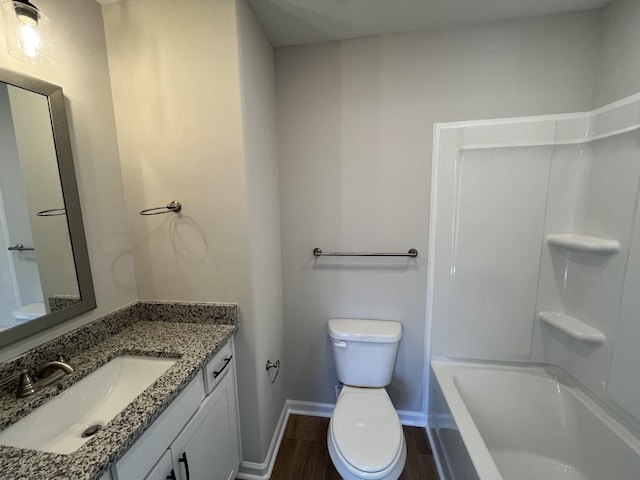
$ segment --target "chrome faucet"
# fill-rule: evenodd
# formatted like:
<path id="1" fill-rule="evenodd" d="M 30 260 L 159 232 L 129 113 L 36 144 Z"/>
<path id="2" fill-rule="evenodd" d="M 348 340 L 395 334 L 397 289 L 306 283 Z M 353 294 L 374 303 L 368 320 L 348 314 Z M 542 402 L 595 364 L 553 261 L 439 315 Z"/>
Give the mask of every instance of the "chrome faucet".
<path id="1" fill-rule="evenodd" d="M 16 394 L 17 398 L 22 398 L 27 397 L 39 391 L 48 386 L 56 383 L 66 376 L 74 371 L 74 368 L 64 356 L 59 356 L 58 360 L 46 363 L 38 369 L 34 380 L 27 370 L 23 370 L 12 375 L 0 381 L 0 386 L 3 386 L 19 377 Z"/>

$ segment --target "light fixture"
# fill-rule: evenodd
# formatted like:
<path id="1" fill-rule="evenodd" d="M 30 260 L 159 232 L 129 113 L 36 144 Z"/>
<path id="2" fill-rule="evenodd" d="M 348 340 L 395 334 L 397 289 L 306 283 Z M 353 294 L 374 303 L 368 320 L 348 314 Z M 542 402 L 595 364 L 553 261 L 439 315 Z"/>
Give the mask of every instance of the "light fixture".
<path id="1" fill-rule="evenodd" d="M 54 61 L 49 19 L 34 5 L 27 0 L 15 0 L 2 3 L 2 7 L 6 30 L 6 40 L 8 52 L 12 57 L 33 65 L 53 65 Z"/>

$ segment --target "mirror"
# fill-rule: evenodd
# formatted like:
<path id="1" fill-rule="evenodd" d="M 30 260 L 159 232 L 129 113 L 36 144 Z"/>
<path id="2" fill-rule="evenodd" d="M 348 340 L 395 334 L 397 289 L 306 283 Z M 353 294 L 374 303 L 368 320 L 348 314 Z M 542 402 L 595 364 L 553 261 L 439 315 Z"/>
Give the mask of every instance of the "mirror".
<path id="1" fill-rule="evenodd" d="M 5 70 L 0 70 L 0 347 L 10 344 L 96 307 L 73 162 L 62 88 L 43 81 Z"/>

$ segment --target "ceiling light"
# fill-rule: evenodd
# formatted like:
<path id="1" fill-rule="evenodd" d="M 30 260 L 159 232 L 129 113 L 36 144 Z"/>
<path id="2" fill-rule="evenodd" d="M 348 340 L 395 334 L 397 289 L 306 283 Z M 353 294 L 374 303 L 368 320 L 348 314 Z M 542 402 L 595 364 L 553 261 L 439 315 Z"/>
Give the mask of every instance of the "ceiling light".
<path id="1" fill-rule="evenodd" d="M 8 52 L 12 57 L 33 65 L 53 65 L 54 61 L 49 19 L 34 5 L 27 0 L 15 0 L 2 3 L 2 7 L 6 29 L 6 39 Z"/>

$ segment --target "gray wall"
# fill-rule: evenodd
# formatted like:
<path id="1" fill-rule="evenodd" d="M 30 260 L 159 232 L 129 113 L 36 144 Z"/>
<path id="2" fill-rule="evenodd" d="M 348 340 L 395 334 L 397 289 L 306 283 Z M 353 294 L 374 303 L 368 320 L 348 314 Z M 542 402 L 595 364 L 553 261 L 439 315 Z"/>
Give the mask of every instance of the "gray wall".
<path id="1" fill-rule="evenodd" d="M 339 316 L 401 320 L 405 330 L 390 393 L 397 409 L 424 412 L 425 320 L 430 184 L 433 124 L 437 122 L 580 111 L 591 108 L 600 26 L 599 12 L 553 16 L 474 27 L 278 49 L 276 53 L 276 76 L 281 199 L 285 317 L 289 394 L 290 399 L 335 403 L 333 386 L 336 382 L 326 334 L 327 318 Z M 313 260 L 312 249 L 317 246 L 327 250 L 402 251 L 414 246 L 421 252 L 417 261 L 391 260 Z"/>
<path id="2" fill-rule="evenodd" d="M 167 0 L 140 0 L 107 4 L 103 8 L 130 233 L 129 240 L 141 300 L 224 301 L 239 303 L 241 325 L 236 337 L 239 397 L 244 461 L 263 462 L 284 402 L 284 376 L 272 387 L 265 370 L 266 360 L 282 358 L 282 299 L 280 271 L 277 166 L 275 151 L 274 99 L 272 50 L 245 4 L 232 1 L 183 0 L 181 8 L 199 12 L 198 16 L 176 15 L 176 2 Z M 164 205 L 174 198 L 183 203 L 182 213 L 151 217 L 137 215 L 141 209 Z"/>
<path id="3" fill-rule="evenodd" d="M 595 108 L 639 92 L 640 88 L 640 36 L 639 32 L 640 20 L 640 3 L 636 0 L 616 0 L 602 11 L 602 33 L 601 46 L 599 53 L 594 102 Z"/>
<path id="4" fill-rule="evenodd" d="M 281 360 L 283 370 L 287 368 L 283 361 L 285 357 L 279 194 L 276 125 L 274 51 L 245 0 L 240 0 L 236 2 L 238 24 L 245 158 L 247 180 L 252 293 L 255 340 L 251 357 L 258 373 L 256 381 L 257 410 L 252 399 L 241 406 L 244 445 L 256 444 L 248 451 L 261 453 L 253 459 L 264 460 L 287 395 L 285 374 L 279 375 L 275 383 L 270 383 L 276 372 L 268 374 L 265 369 L 266 360 Z M 255 434 L 255 426 L 259 426 L 259 434 Z"/>
<path id="5" fill-rule="evenodd" d="M 74 160 L 97 302 L 96 310 L 1 350 L 0 361 L 8 359 L 32 347 L 88 322 L 137 299 L 137 294 L 132 263 L 127 244 L 128 235 L 120 166 L 105 42 L 100 5 L 92 1 L 82 0 L 67 0 L 60 2 L 53 0 L 39 0 L 38 6 L 51 20 L 56 59 L 56 65 L 46 68 L 31 66 L 10 57 L 6 51 L 4 35 L 0 35 L 0 67 L 30 75 L 64 87 Z"/>

